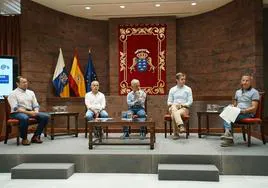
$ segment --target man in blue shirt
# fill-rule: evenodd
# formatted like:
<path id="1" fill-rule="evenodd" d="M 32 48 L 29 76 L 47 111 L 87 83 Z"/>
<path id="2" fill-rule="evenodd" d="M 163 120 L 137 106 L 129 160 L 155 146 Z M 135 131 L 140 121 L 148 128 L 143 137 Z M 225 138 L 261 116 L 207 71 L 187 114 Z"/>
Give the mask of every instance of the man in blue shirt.
<path id="1" fill-rule="evenodd" d="M 143 90 L 140 89 L 140 81 L 136 79 L 133 79 L 131 82 L 132 91 L 128 93 L 127 98 L 128 109 L 128 113 L 131 113 L 133 118 L 146 118 L 145 106 L 146 94 Z M 123 129 L 123 138 L 125 138 L 129 137 L 129 128 L 128 126 L 124 126 Z M 146 130 L 144 126 L 141 126 L 140 129 L 140 135 L 142 139 L 145 138 L 146 134 Z"/>
<path id="2" fill-rule="evenodd" d="M 185 131 L 184 125 L 183 123 L 182 116 L 186 115 L 189 113 L 189 109 L 188 109 L 191 105 L 193 101 L 192 92 L 191 88 L 185 85 L 186 79 L 186 75 L 183 73 L 177 73 L 176 75 L 176 79 L 177 85 L 171 88 L 169 92 L 168 99 L 167 103 L 169 107 L 169 111 L 171 115 L 173 127 L 173 139 L 175 140 L 179 138 L 179 133 Z"/>
<path id="3" fill-rule="evenodd" d="M 256 89 L 252 88 L 252 76 L 248 74 L 244 74 L 241 79 L 241 88 L 236 91 L 234 100 L 232 105 L 241 109 L 240 113 L 236 119 L 236 121 L 238 121 L 245 118 L 250 118 L 254 117 L 255 114 L 258 106 L 258 102 L 260 98 L 259 93 Z M 224 120 L 224 125 L 225 131 L 224 135 L 220 136 L 223 141 L 221 144 L 222 147 L 226 147 L 230 146 L 234 144 L 233 139 L 233 135 L 231 131 L 231 124 L 225 121 Z"/>

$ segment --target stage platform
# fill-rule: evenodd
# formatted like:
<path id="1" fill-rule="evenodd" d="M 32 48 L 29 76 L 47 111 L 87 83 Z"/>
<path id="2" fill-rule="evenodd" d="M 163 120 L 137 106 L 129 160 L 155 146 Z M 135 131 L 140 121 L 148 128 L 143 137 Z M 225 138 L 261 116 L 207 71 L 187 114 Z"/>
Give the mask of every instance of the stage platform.
<path id="1" fill-rule="evenodd" d="M 155 150 L 150 150 L 149 146 L 94 146 L 92 151 L 88 149 L 88 141 L 82 133 L 77 137 L 68 136 L 60 137 L 56 137 L 55 140 L 50 140 L 51 137 L 43 138 L 43 144 L 33 144 L 29 146 L 16 146 L 16 139 L 10 139 L 7 144 L 0 142 L 0 173 L 9 173 L 11 168 L 22 163 L 75 163 L 75 172 L 82 173 L 136 173 L 157 174 L 157 167 L 159 163 L 172 164 L 215 164 L 222 175 L 268 175 L 268 144 L 264 145 L 259 139 L 252 138 L 252 147 L 247 147 L 242 138 L 242 134 L 235 134 L 235 145 L 232 147 L 224 148 L 220 147 L 221 139 L 216 136 L 205 136 L 200 139 L 197 134 L 190 134 L 189 139 L 185 139 L 185 135 L 182 134 L 180 140 L 172 140 L 169 136 L 166 140 L 163 134 L 156 134 Z M 115 132 L 112 136 L 119 136 Z"/>

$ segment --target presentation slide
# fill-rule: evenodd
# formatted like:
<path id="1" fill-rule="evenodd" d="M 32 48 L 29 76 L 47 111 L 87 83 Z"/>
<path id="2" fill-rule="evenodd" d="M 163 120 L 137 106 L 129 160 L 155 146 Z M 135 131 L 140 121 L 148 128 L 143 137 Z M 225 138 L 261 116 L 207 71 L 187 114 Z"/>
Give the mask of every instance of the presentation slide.
<path id="1" fill-rule="evenodd" d="M 3 95 L 9 95 L 10 93 L 13 89 L 13 59 L 11 58 L 0 58 L 0 97 L 1 99 Z"/>

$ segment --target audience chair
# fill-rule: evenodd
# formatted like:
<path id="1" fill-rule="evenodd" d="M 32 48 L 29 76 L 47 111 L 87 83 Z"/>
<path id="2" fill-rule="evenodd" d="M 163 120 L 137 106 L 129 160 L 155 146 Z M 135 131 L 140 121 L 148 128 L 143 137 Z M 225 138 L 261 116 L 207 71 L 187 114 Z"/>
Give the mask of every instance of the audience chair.
<path id="1" fill-rule="evenodd" d="M 9 135 L 12 131 L 12 126 L 15 127 L 16 127 L 17 131 L 16 130 L 17 145 L 20 145 L 20 133 L 19 120 L 11 118 L 10 117 L 10 113 L 11 111 L 10 106 L 8 102 L 7 96 L 4 96 L 5 113 L 5 121 L 6 125 L 5 136 L 4 144 L 7 144 L 7 141 L 9 137 Z M 29 125 L 32 125 L 37 124 L 37 120 L 34 118 L 29 118 Z M 45 135 L 46 137 L 46 134 Z"/>
<path id="2" fill-rule="evenodd" d="M 263 144 L 267 144 L 266 143 L 264 132 L 264 124 L 262 123 L 264 107 L 264 98 L 265 94 L 264 92 L 260 92 L 260 99 L 259 101 L 257 110 L 254 118 L 246 118 L 232 124 L 232 132 L 233 134 L 233 129 L 238 127 L 242 129 L 242 132 L 244 141 L 246 141 L 246 133 L 247 135 L 247 144 L 249 148 L 251 144 L 251 132 L 252 126 L 254 126 L 259 125 L 260 127 L 261 135 L 263 143 Z"/>
<path id="3" fill-rule="evenodd" d="M 167 138 L 167 127 L 169 123 L 169 132 L 171 136 L 172 134 L 172 120 L 171 115 L 168 110 L 167 112 L 164 116 L 164 124 L 165 138 Z M 189 121 L 190 115 L 186 115 L 188 116 L 183 116 L 182 119 L 184 123 L 186 131 L 186 139 L 188 139 L 189 133 Z"/>

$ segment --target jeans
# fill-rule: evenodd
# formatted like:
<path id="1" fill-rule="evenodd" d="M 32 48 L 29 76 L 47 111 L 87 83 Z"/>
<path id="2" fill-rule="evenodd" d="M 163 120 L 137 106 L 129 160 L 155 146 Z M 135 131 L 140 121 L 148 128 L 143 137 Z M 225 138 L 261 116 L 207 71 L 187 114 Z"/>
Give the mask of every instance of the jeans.
<path id="1" fill-rule="evenodd" d="M 139 107 L 137 108 L 130 108 L 129 107 L 128 112 L 130 112 L 134 115 L 137 115 L 139 119 L 140 118 L 146 118 L 146 113 L 144 109 L 145 108 Z M 130 132 L 130 128 L 127 126 L 123 126 L 123 131 L 124 133 L 128 133 Z M 145 126 L 141 126 L 140 129 L 140 133 L 144 133 L 146 132 L 146 128 Z M 128 117 L 123 117 L 126 118 Z"/>
<path id="2" fill-rule="evenodd" d="M 92 120 L 94 117 L 94 112 L 90 111 L 92 110 L 87 110 L 86 115 L 87 120 Z M 108 118 L 108 113 L 104 110 L 100 111 L 100 115 L 99 113 L 100 118 Z"/>
<path id="3" fill-rule="evenodd" d="M 24 113 L 21 113 L 17 112 L 19 113 L 14 113 L 10 114 L 10 117 L 19 120 L 20 132 L 20 137 L 23 139 L 27 139 L 28 123 L 28 119 L 29 121 L 30 116 Z M 37 120 L 38 124 L 37 128 L 34 134 L 36 136 L 40 136 L 42 133 L 44 128 L 47 124 L 50 116 L 49 115 L 49 114 L 43 112 L 39 112 L 36 117 L 32 117 L 30 118 L 35 118 Z"/>
<path id="4" fill-rule="evenodd" d="M 239 114 L 235 121 L 236 122 L 242 119 L 248 118 L 252 118 L 254 116 L 251 114 Z M 224 129 L 227 130 L 231 130 L 231 124 L 225 121 L 224 122 Z"/>

